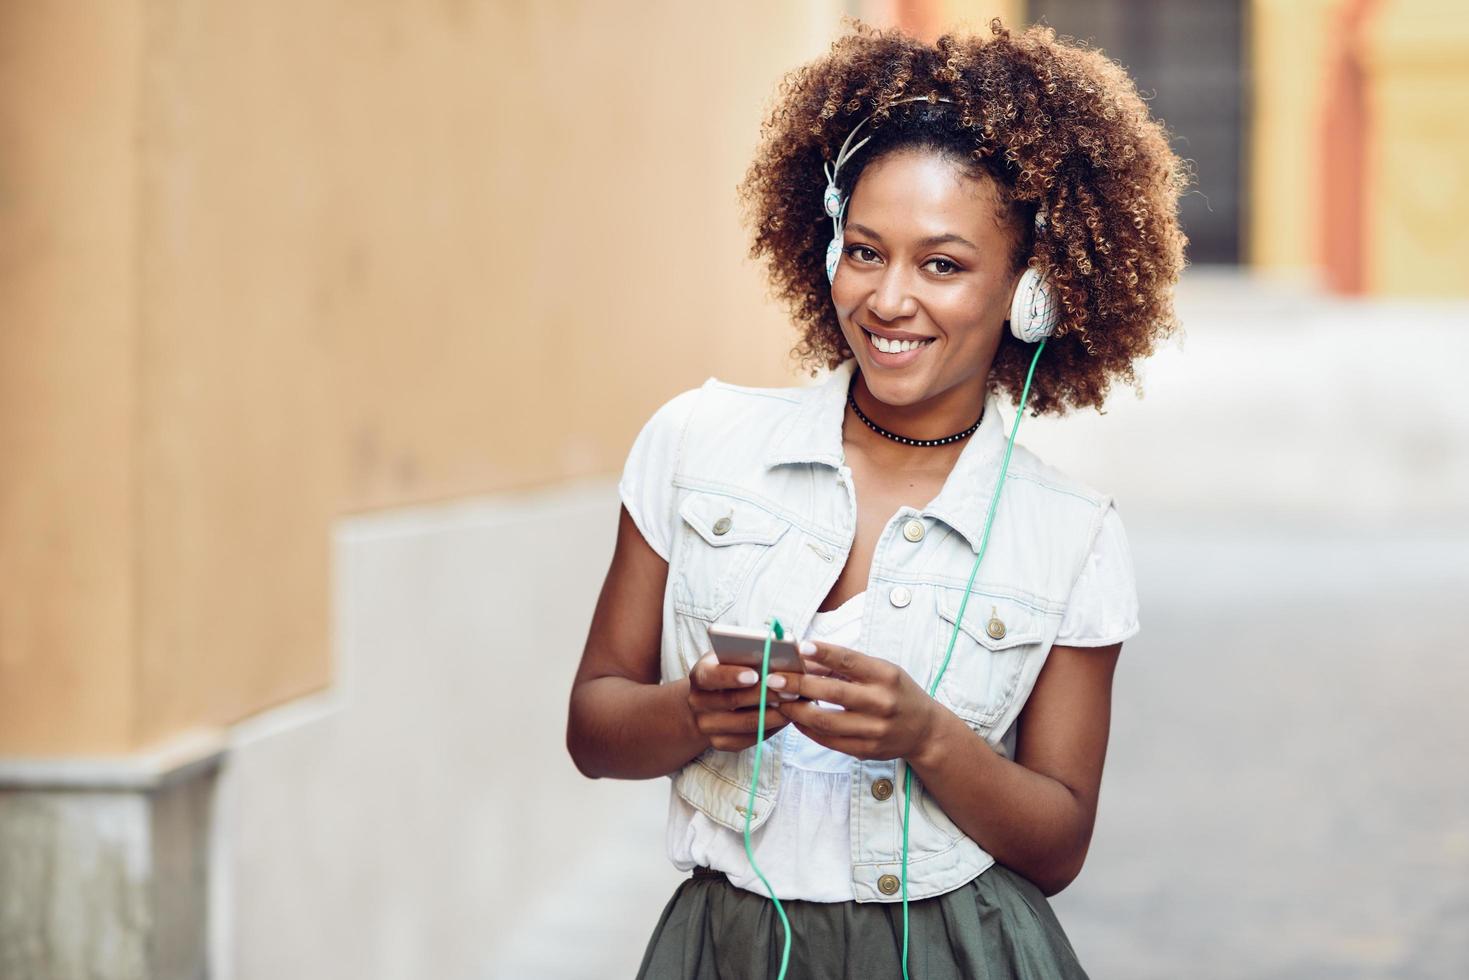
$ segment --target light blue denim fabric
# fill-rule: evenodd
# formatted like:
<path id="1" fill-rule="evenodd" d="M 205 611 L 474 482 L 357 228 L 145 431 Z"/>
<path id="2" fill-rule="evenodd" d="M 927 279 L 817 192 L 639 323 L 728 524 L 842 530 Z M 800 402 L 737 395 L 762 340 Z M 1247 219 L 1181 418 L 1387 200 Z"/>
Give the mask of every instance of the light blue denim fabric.
<path id="1" fill-rule="evenodd" d="M 692 397 L 675 456 L 675 519 L 663 616 L 661 668 L 664 681 L 683 677 L 710 647 L 706 628 L 714 622 L 760 628 L 772 614 L 797 636 L 803 635 L 846 562 L 855 533 L 855 493 L 840 439 L 851 366 L 849 359 L 818 387 L 743 388 L 709 379 Z M 1065 605 L 1111 501 L 1049 467 L 1017 443 L 987 548 L 948 668 L 935 697 L 1002 753 L 1011 754 L 1014 742 L 1003 737 L 1025 704 L 1060 626 Z M 979 543 L 1009 433 L 993 397 L 938 496 L 922 509 L 903 507 L 891 517 L 875 546 L 862 617 L 861 652 L 891 660 L 927 690 L 942 661 Z M 895 761 L 863 761 L 854 774 L 851 798 L 852 882 L 857 901 L 901 901 L 878 890 L 880 876 L 901 874 L 903 771 Z M 957 888 L 990 866 L 994 860 L 948 818 L 915 777 L 908 873 L 910 899 L 926 898 Z M 739 753 L 708 749 L 672 776 L 675 792 L 714 821 L 741 831 L 755 753 L 753 747 Z M 751 826 L 761 826 L 780 797 L 780 739 L 766 741 Z M 885 777 L 896 789 L 880 801 L 870 787 Z M 986 629 L 992 617 L 1004 625 L 1001 637 Z"/>

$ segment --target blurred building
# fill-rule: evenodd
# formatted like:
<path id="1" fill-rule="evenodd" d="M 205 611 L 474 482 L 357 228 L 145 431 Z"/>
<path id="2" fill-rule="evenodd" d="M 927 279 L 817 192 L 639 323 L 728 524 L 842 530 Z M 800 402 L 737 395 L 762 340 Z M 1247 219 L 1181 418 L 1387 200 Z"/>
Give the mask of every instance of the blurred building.
<path id="1" fill-rule="evenodd" d="M 641 422 L 668 397 L 714 374 L 752 384 L 789 384 L 787 327 L 749 262 L 734 193 L 780 74 L 823 50 L 848 13 L 931 36 L 951 25 L 1041 19 L 1126 63 L 1195 166 L 1198 191 L 1183 203 L 1194 263 L 1234 265 L 1350 295 L 1466 297 L 1457 266 L 1469 248 L 1469 14 L 1446 0 L 1054 0 L 617 5 L 569 3 L 159 3 L 5 4 L 0 14 L 0 790 L 0 977 L 472 976 L 487 924 L 557 893 L 539 874 L 565 825 L 533 818 L 537 774 L 502 753 L 508 718 L 525 738 L 560 738 L 566 687 L 540 685 L 526 663 L 551 657 L 568 685 L 610 542 L 604 490 Z M 441 727 L 402 727 L 402 718 L 441 717 Z"/>

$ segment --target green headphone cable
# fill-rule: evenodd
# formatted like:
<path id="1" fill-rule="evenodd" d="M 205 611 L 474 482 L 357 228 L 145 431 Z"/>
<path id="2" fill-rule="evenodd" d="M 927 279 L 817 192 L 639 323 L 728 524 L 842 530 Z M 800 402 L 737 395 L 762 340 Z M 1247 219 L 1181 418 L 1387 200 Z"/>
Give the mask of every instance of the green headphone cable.
<path id="1" fill-rule="evenodd" d="M 784 980 L 788 967 L 791 945 L 791 928 L 783 906 L 772 887 L 755 861 L 751 839 L 751 819 L 755 810 L 755 795 L 761 764 L 762 750 L 765 739 L 765 720 L 769 659 L 772 639 L 782 639 L 784 631 L 778 619 L 772 616 L 765 637 L 760 675 L 760 696 L 758 705 L 757 739 L 753 764 L 753 773 L 747 800 L 743 835 L 745 852 L 752 868 L 766 888 L 774 904 L 784 930 L 784 944 L 778 980 Z"/>

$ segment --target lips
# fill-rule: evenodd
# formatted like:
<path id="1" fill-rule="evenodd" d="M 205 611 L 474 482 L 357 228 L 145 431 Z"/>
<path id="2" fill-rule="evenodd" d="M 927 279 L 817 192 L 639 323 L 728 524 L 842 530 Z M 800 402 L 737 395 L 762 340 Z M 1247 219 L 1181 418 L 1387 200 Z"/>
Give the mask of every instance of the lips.
<path id="1" fill-rule="evenodd" d="M 921 341 L 935 338 L 907 331 L 886 329 L 870 328 L 858 321 L 854 321 L 859 328 L 870 334 L 892 340 L 914 340 Z"/>

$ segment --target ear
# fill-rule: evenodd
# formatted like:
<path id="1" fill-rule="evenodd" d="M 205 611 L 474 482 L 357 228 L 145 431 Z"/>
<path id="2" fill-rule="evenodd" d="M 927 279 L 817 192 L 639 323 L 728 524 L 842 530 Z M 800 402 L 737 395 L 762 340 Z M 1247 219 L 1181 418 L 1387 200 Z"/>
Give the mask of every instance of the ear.
<path id="1" fill-rule="evenodd" d="M 1010 303 L 1006 310 L 1013 308 L 1015 300 L 1018 294 L 1025 273 L 1029 267 L 1023 263 L 1012 272 L 1010 281 L 1009 298 Z"/>
<path id="2" fill-rule="evenodd" d="M 1003 331 L 1013 334 L 1012 317 L 1016 308 L 1016 301 L 1019 295 L 1019 290 L 1026 267 L 1022 265 L 1011 274 L 1011 278 L 1004 308 L 1005 316 L 1003 322 Z"/>

